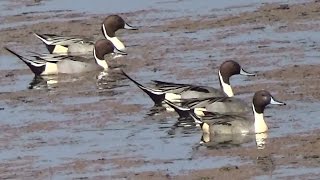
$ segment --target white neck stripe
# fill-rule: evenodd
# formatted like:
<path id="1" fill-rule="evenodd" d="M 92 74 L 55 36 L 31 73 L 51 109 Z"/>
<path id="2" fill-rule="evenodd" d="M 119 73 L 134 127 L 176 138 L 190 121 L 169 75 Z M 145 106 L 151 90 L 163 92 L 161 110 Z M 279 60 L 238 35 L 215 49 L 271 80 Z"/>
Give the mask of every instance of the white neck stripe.
<path id="1" fill-rule="evenodd" d="M 96 55 L 95 47 L 93 51 L 93 52 L 95 60 L 96 60 L 96 63 L 104 69 L 108 69 L 108 65 L 106 61 L 104 60 L 100 60 Z"/>
<path id="2" fill-rule="evenodd" d="M 232 88 L 229 84 L 226 84 L 223 80 L 222 76 L 220 72 L 220 69 L 219 71 L 219 79 L 223 90 L 225 94 L 229 97 L 233 97 L 234 95 Z"/>
<path id="3" fill-rule="evenodd" d="M 254 123 L 255 133 L 262 133 L 267 131 L 268 129 L 268 128 L 264 119 L 264 114 L 262 113 L 258 113 L 256 112 L 254 104 L 252 104 L 252 106 L 254 114 Z"/>
<path id="4" fill-rule="evenodd" d="M 102 26 L 103 27 L 103 31 L 105 38 L 109 40 L 110 38 L 107 33 L 106 30 L 104 23 Z"/>

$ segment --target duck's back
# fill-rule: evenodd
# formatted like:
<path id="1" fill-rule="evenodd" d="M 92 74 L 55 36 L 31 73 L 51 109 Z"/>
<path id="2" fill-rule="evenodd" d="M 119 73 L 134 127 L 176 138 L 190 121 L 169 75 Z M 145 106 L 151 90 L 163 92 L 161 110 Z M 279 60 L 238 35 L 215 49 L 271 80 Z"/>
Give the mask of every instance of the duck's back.
<path id="1" fill-rule="evenodd" d="M 93 51 L 94 45 L 93 43 L 85 42 L 83 43 L 78 43 L 72 44 L 68 46 L 68 53 L 70 54 L 74 54 L 78 53 L 81 54 L 85 54 L 92 53 Z"/>
<path id="2" fill-rule="evenodd" d="M 223 97 L 226 95 L 223 92 L 217 89 L 211 87 L 199 86 L 197 87 L 193 87 L 188 90 L 181 93 L 181 98 L 184 99 L 200 98 L 211 97 Z"/>
<path id="3" fill-rule="evenodd" d="M 250 106 L 247 105 L 247 103 L 239 99 L 233 98 L 229 98 L 225 100 L 220 102 L 219 101 L 212 103 L 209 104 L 205 106 L 206 110 L 211 112 L 226 113 L 231 113 L 229 112 L 236 113 L 242 113 L 251 111 L 251 110 Z"/>
<path id="4" fill-rule="evenodd" d="M 99 66 L 93 62 L 84 62 L 78 61 L 66 60 L 64 61 L 58 62 L 58 69 L 59 73 L 63 73 L 70 74 L 86 72 L 93 71 L 99 69 Z"/>

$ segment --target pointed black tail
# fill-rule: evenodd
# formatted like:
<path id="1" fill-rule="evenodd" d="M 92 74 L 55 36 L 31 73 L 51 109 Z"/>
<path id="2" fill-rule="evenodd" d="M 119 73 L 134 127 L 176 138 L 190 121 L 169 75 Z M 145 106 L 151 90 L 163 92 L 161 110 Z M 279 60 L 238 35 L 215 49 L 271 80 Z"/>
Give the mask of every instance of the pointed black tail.
<path id="1" fill-rule="evenodd" d="M 188 108 L 181 107 L 168 100 L 164 100 L 165 104 L 166 103 L 176 111 L 180 117 L 181 118 L 185 118 L 190 117 L 190 112 L 193 111 L 192 109 Z"/>
<path id="2" fill-rule="evenodd" d="M 4 49 L 5 49 L 11 53 L 16 56 L 24 62 L 31 70 L 36 76 L 41 75 L 41 74 L 45 69 L 45 64 L 35 65 L 33 64 L 31 60 L 24 57 L 18 54 L 12 50 L 7 47 L 4 47 Z"/>
<path id="3" fill-rule="evenodd" d="M 33 34 L 45 44 L 50 54 L 52 54 L 56 46 L 57 45 L 52 45 L 51 43 L 53 42 L 50 42 L 46 36 L 41 34 L 38 34 L 34 32 Z"/>
<path id="4" fill-rule="evenodd" d="M 147 87 L 144 86 L 133 79 L 129 76 L 122 70 L 121 69 L 122 74 L 130 80 L 135 84 L 142 90 L 154 101 L 155 105 L 161 105 L 163 101 L 165 98 L 165 92 Z"/>

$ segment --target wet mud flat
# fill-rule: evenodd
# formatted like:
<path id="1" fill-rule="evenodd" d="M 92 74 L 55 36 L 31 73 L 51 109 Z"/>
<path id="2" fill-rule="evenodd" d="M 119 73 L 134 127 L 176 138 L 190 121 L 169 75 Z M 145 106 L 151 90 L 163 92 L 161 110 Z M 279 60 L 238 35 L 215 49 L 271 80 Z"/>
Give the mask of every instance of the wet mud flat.
<path id="1" fill-rule="evenodd" d="M 1 48 L 0 122 L 0 171 L 1 179 L 115 179 L 119 178 L 138 179 L 221 179 L 233 178 L 242 179 L 288 179 L 292 178 L 307 179 L 317 179 L 320 174 L 320 148 L 319 93 L 320 21 L 320 3 L 315 1 L 307 1 L 292 4 L 268 3 L 245 7 L 246 11 L 236 6 L 224 9 L 225 14 L 213 8 L 205 14 L 190 14 L 182 15 L 179 10 L 167 10 L 154 8 L 129 12 L 120 14 L 131 24 L 141 26 L 139 31 L 122 31 L 117 34 L 128 46 L 128 56 L 109 61 L 112 68 L 104 79 L 97 81 L 100 71 L 80 75 L 48 77 L 40 81 L 33 81 L 33 75 L 24 64 Z M 218 144 L 199 144 L 202 135 L 198 127 L 173 127 L 178 117 L 172 112 L 157 112 L 149 98 L 131 83 L 119 74 L 119 68 L 123 68 L 131 76 L 143 83 L 148 83 L 151 79 L 178 81 L 188 83 L 204 84 L 218 87 L 217 69 L 224 60 L 237 60 L 247 71 L 256 71 L 257 77 L 233 77 L 231 80 L 235 93 L 249 102 L 254 92 L 261 89 L 267 89 L 278 99 L 286 102 L 288 106 L 278 107 L 271 107 L 266 110 L 266 120 L 270 129 L 264 148 L 257 148 L 255 140 L 242 144 L 233 144 L 226 142 Z M 5 25 L 0 28 L 1 46 L 9 46 L 24 53 L 25 47 L 32 51 L 46 52 L 42 44 L 32 36 L 32 32 L 49 33 L 84 36 L 95 39 L 102 38 L 99 24 L 107 14 L 90 14 L 65 11 L 54 12 L 54 21 L 50 13 L 35 12 L 1 17 Z M 165 3 L 177 5 L 185 1 L 173 1 Z M 27 5 L 16 3 L 14 7 Z"/>

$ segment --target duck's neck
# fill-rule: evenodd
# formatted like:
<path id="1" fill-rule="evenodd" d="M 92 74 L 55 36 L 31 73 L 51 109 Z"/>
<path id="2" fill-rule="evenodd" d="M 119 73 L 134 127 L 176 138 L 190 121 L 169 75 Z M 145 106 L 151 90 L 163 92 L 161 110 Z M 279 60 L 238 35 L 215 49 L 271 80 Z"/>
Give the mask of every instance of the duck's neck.
<path id="1" fill-rule="evenodd" d="M 111 41 L 115 47 L 119 50 L 125 50 L 125 47 L 123 43 L 116 37 L 111 37 L 113 38 L 106 38 Z"/>
<path id="2" fill-rule="evenodd" d="M 222 90 L 223 90 L 225 94 L 229 97 L 233 97 L 234 95 L 233 91 L 230 85 L 224 82 L 220 71 L 219 72 L 219 78 Z"/>
<path id="3" fill-rule="evenodd" d="M 93 52 L 96 63 L 100 66 L 105 70 L 109 69 L 108 68 L 108 65 L 106 61 L 104 60 L 99 59 L 96 55 L 96 52 L 95 47 L 93 51 Z"/>
<path id="4" fill-rule="evenodd" d="M 255 133 L 262 133 L 267 131 L 268 129 L 267 125 L 264 119 L 264 114 L 262 113 L 257 113 L 253 104 L 252 105 L 252 106 L 254 114 L 254 119 L 255 119 L 254 123 Z"/>
<path id="5" fill-rule="evenodd" d="M 108 35 L 104 24 L 102 25 L 103 31 L 103 35 L 104 33 L 105 38 L 112 42 L 115 47 L 119 50 L 125 50 L 125 46 L 124 45 L 116 36 L 112 37 L 111 37 Z"/>

